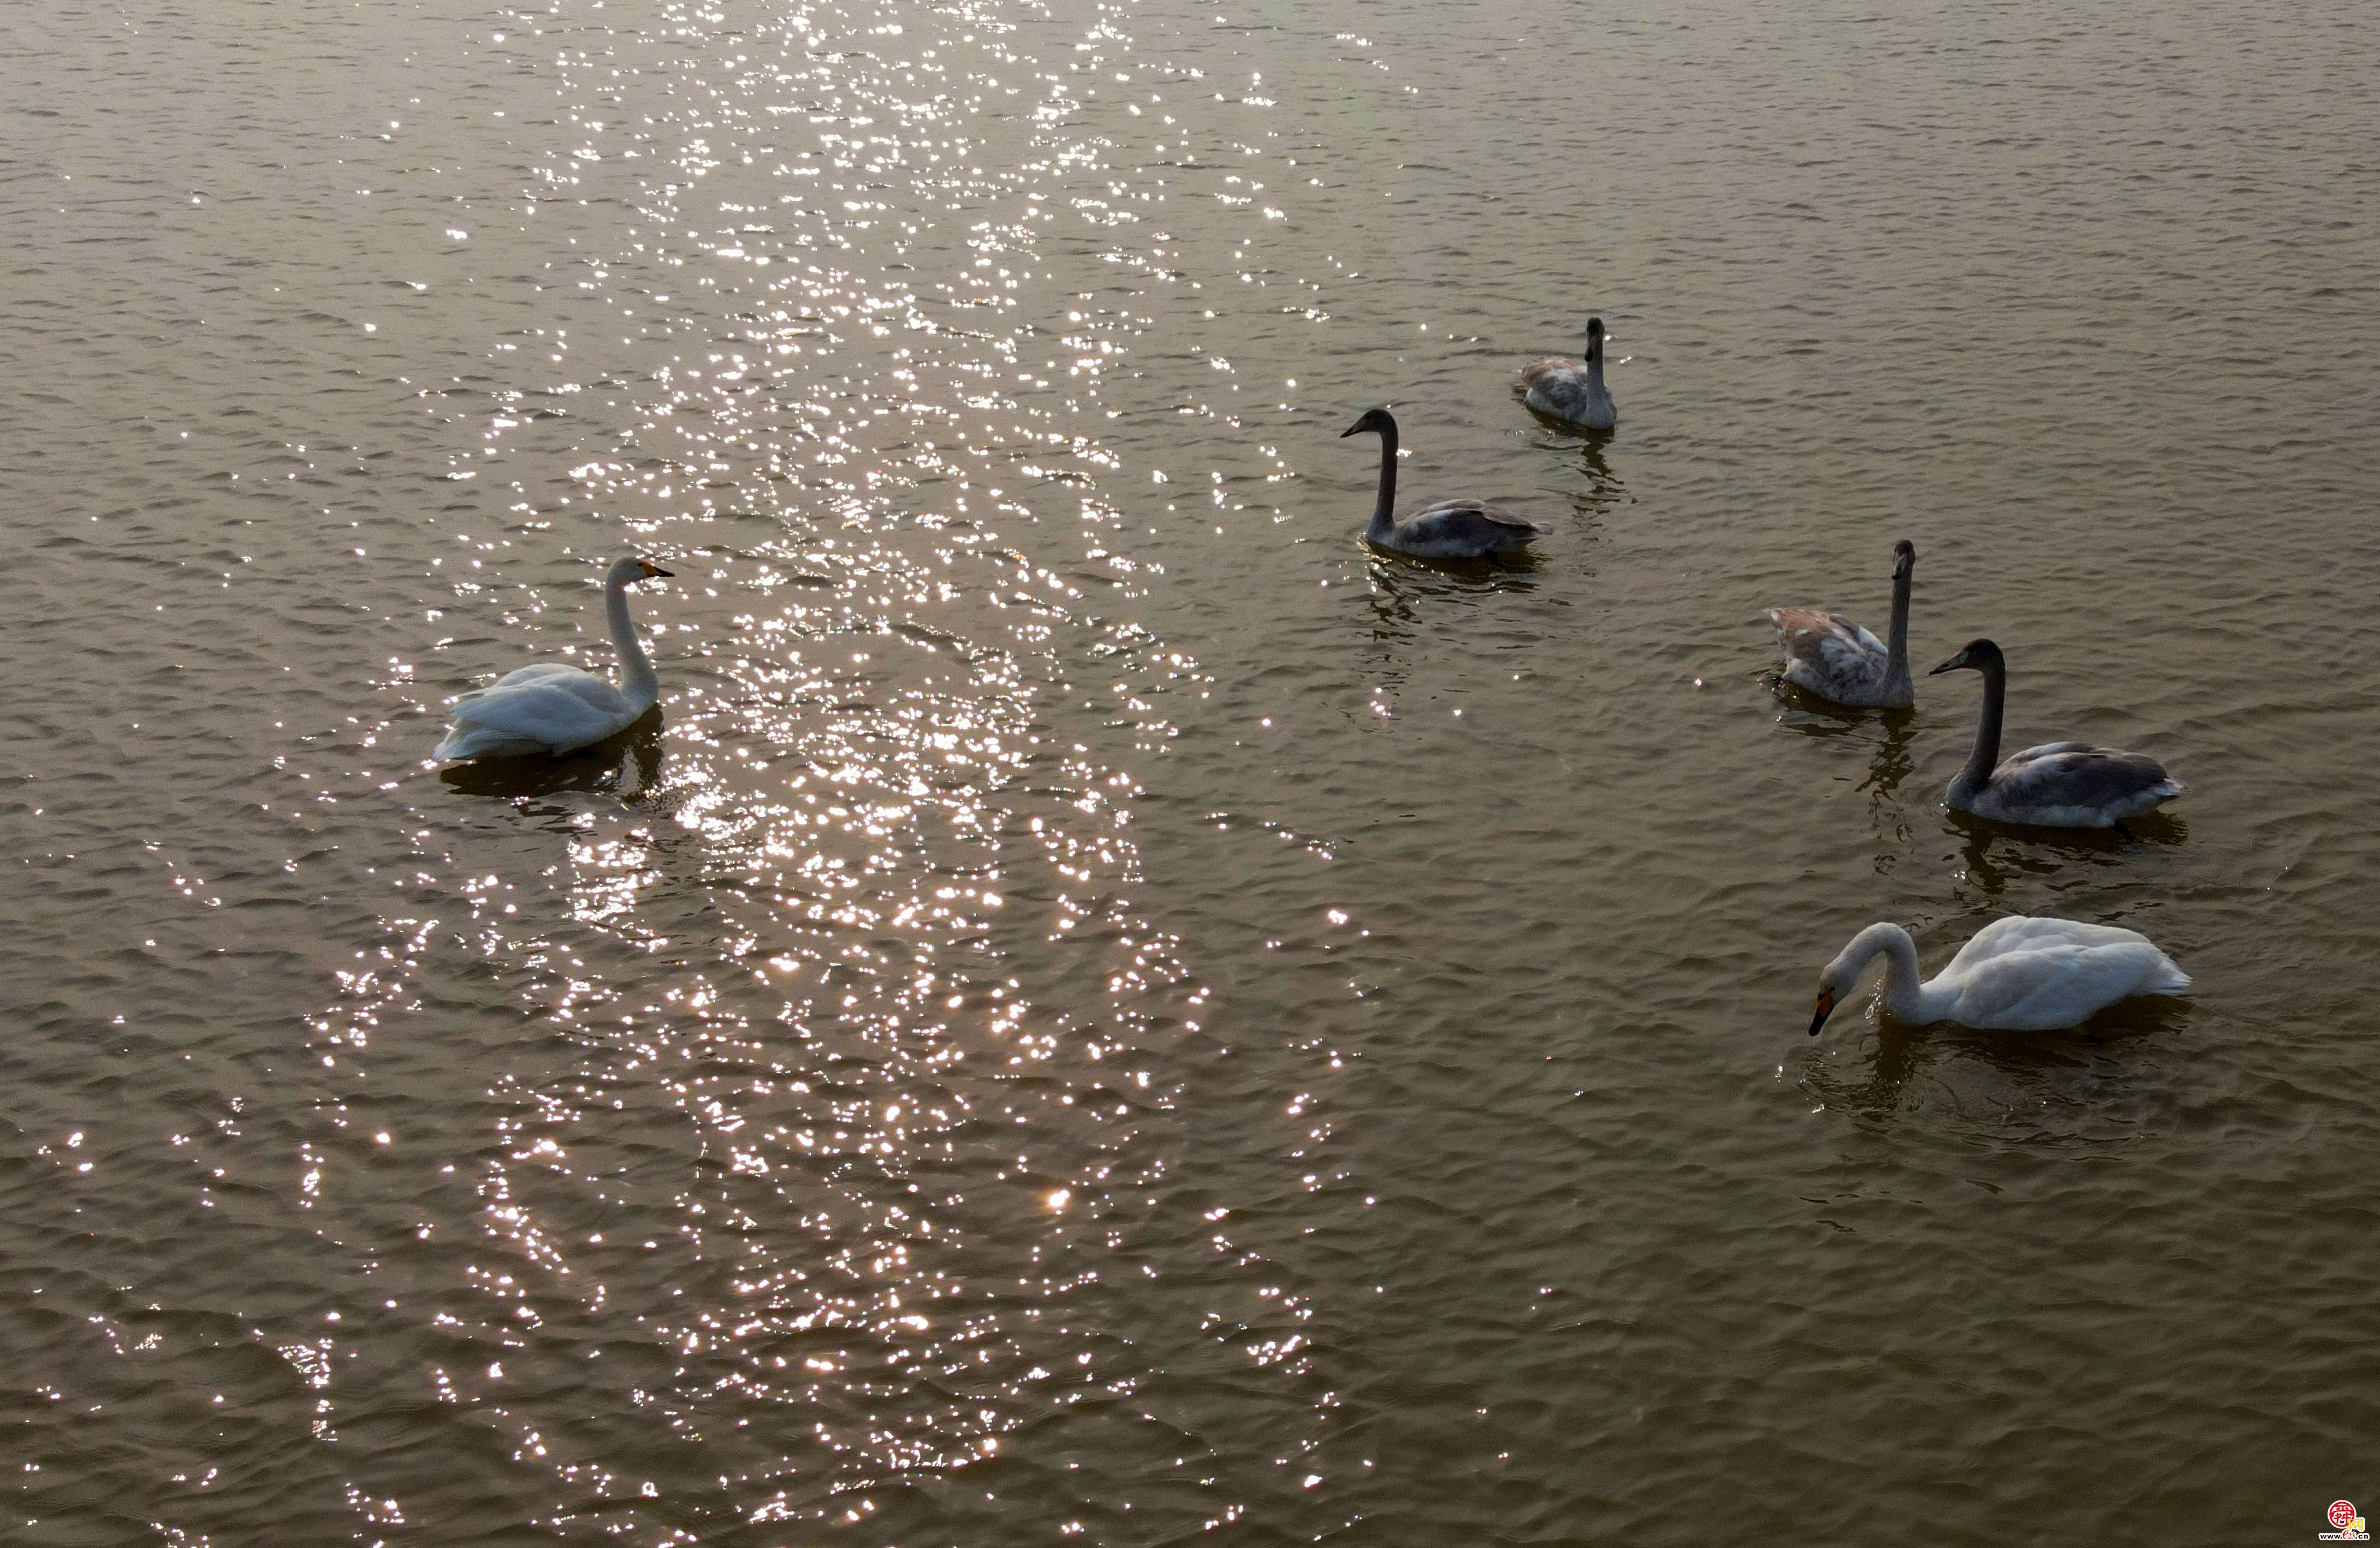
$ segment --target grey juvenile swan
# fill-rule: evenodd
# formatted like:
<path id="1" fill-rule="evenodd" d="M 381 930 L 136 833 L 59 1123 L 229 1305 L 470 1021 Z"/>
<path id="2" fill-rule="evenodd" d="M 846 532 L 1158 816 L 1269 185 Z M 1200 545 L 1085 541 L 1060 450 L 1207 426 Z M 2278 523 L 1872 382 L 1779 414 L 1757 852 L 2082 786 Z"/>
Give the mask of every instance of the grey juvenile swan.
<path id="1" fill-rule="evenodd" d="M 1537 526 L 1511 513 L 1474 499 L 1448 500 L 1427 507 L 1400 521 L 1393 516 L 1398 444 L 1397 422 L 1386 408 L 1375 408 L 1363 415 L 1342 438 L 1369 431 L 1381 436 L 1381 464 L 1377 507 L 1364 536 L 1371 544 L 1418 556 L 1433 558 L 1479 557 L 1524 546 L 1542 533 Z"/>
<path id="2" fill-rule="evenodd" d="M 1586 334 L 1587 344 L 1584 358 L 1547 357 L 1532 361 L 1522 369 L 1521 377 L 1526 388 L 1524 402 L 1533 409 L 1589 429 L 1610 429 L 1617 425 L 1616 406 L 1604 382 L 1605 335 L 1602 321 L 1598 317 L 1588 320 Z"/>
<path id="3" fill-rule="evenodd" d="M 1946 800 L 1951 807 L 2004 822 L 2045 827 L 2104 828 L 2154 808 L 2185 790 L 2155 758 L 2073 741 L 2026 748 L 1996 766 L 2002 728 L 2007 668 L 2001 649 L 1990 639 L 1977 639 L 1930 671 L 1929 676 L 1959 669 L 1976 670 L 1985 677 L 1985 703 L 1974 745 L 1969 760 L 1949 786 Z"/>
<path id="4" fill-rule="evenodd" d="M 1767 614 L 1785 656 L 1784 679 L 1818 696 L 1845 705 L 1877 707 L 1907 707 L 1914 702 L 1907 649 L 1907 635 L 1914 558 L 1913 545 L 1905 539 L 1896 542 L 1888 645 L 1840 614 L 1797 607 L 1770 610 Z"/>

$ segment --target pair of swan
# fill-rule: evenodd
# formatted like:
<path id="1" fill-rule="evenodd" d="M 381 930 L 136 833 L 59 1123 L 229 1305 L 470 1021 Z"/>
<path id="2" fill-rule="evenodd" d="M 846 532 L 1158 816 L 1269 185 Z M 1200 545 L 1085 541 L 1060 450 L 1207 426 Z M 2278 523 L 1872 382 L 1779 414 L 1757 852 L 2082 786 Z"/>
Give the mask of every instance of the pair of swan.
<path id="1" fill-rule="evenodd" d="M 1900 925 L 1879 922 L 1862 930 L 1823 973 L 1809 1033 L 1815 1036 L 1874 957 L 1887 958 L 1881 1000 L 1898 1021 L 1917 1025 L 1947 1021 L 1983 1030 L 2047 1030 L 2077 1026 L 2101 1009 L 2134 995 L 2180 995 L 2192 981 L 2159 948 L 2134 930 L 2059 919 L 2013 916 L 1986 925 L 1932 980 L 1922 979 L 1913 939 Z M 2071 742 L 2031 747 L 1997 764 L 2005 705 L 2006 660 L 1995 642 L 1979 638 L 1928 673 L 1973 669 L 1985 677 L 1985 703 L 1973 750 L 1945 794 L 1950 807 L 1998 820 L 2039 827 L 2105 828 L 2159 804 L 2184 790 L 2153 757 Z M 1859 707 L 1907 707 L 1914 699 L 1908 653 L 1908 625 L 1915 555 L 1912 544 L 1895 543 L 1892 600 L 1887 642 L 1837 612 L 1779 608 L 1767 613 L 1785 656 L 1784 680 L 1822 698 Z"/>
<path id="2" fill-rule="evenodd" d="M 1368 432 L 1381 436 L 1381 466 L 1377 507 L 1364 537 L 1377 546 L 1424 558 L 1476 558 L 1518 549 L 1542 535 L 1543 529 L 1515 514 L 1475 498 L 1438 502 L 1399 520 L 1394 514 L 1398 429 L 1393 416 L 1384 407 L 1368 410 L 1342 437 Z M 1609 429 L 1617 424 L 1617 411 L 1604 381 L 1604 327 L 1599 318 L 1588 320 L 1586 349 L 1582 358 L 1550 357 L 1533 361 L 1521 369 L 1529 407 L 1590 429 Z"/>
<path id="3" fill-rule="evenodd" d="M 2033 746 L 1998 762 L 2005 707 L 2006 664 L 2002 650 L 1990 639 L 1977 639 L 1928 673 L 1974 670 L 1985 678 L 1985 700 L 1973 750 L 1945 795 L 1950 807 L 1998 821 L 2035 827 L 2104 828 L 2155 808 L 2185 790 L 2154 757 L 2073 741 Z M 1906 641 L 1915 550 L 1906 539 L 1896 543 L 1888 644 L 1840 614 L 1795 608 L 1771 610 L 1767 615 L 1785 657 L 1783 679 L 1817 696 L 1854 707 L 1905 707 L 1914 702 Z"/>
<path id="4" fill-rule="evenodd" d="M 625 588 L 642 579 L 670 576 L 672 573 L 641 557 L 631 555 L 616 560 L 607 570 L 604 589 L 609 628 L 622 669 L 619 684 L 574 666 L 553 662 L 534 664 L 508 672 L 488 686 L 459 695 L 448 732 L 432 753 L 440 761 L 541 754 L 556 756 L 604 741 L 632 725 L 658 702 L 659 682 L 634 629 Z"/>

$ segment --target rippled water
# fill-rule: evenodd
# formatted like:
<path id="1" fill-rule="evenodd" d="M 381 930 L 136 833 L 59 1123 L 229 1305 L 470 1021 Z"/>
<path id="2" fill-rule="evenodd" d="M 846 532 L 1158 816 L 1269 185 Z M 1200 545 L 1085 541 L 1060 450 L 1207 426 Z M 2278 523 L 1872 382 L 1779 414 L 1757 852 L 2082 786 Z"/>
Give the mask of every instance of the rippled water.
<path id="1" fill-rule="evenodd" d="M 2371 504 L 2380 125 L 2369 16 L 2349 5 L 1750 6 L 809 3 L 301 4 L 67 10 L 3 44 L 11 683 L 0 985 L 0 1316 L 9 1542 L 731 1543 L 1897 1542 L 2310 1542 L 2331 1498 L 2377 1495 L 2372 1003 L 2380 677 Z M 1881 623 L 1897 537 L 1915 540 L 1920 664 L 1988 632 L 2010 650 L 2013 744 L 2082 735 L 2155 753 L 2192 787 L 2169 819 L 2070 842 L 1953 822 L 1937 804 L 1977 709 L 1972 678 L 1925 680 L 1913 716 L 1832 715 L 1775 695 L 1761 609 L 1825 602 Z M 1909 922 L 1928 961 L 2002 912 L 2052 912 L 2145 928 L 2197 975 L 2196 996 L 2051 1037 L 1803 1024 L 1817 967 L 1870 917 Z M 636 597 L 665 686 L 662 712 L 600 751 L 542 767 L 428 768 L 447 698 L 532 657 L 607 657 L 594 578 L 630 547 L 676 571 Z M 1525 562 L 1433 569 L 1363 550 L 1374 443 L 1337 432 L 1376 401 L 1403 417 L 1408 494 L 1494 494 L 1553 528 Z M 1517 362 L 1573 343 L 1589 309 L 1610 322 L 1619 432 L 1574 438 L 1521 408 Z"/>

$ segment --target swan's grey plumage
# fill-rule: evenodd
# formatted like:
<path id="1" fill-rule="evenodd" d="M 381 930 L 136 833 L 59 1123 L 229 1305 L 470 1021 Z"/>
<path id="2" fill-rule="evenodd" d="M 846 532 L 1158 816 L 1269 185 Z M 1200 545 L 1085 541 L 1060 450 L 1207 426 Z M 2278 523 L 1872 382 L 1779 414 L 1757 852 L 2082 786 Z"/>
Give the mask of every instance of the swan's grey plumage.
<path id="1" fill-rule="evenodd" d="M 2009 823 L 2061 828 L 2105 828 L 2158 806 L 2186 790 L 2156 759 L 2143 755 L 2077 742 L 2060 742 L 2027 748 L 1997 764 L 2004 710 L 2006 668 L 2002 650 L 1990 639 L 1978 639 L 1936 668 L 1928 675 L 1961 669 L 1979 671 L 1985 682 L 1985 704 L 1970 759 L 1949 784 L 1946 798 L 1951 807 Z"/>
<path id="2" fill-rule="evenodd" d="M 1599 318 L 1589 318 L 1586 351 L 1582 358 L 1547 357 L 1529 362 L 1520 374 L 1526 390 L 1524 400 L 1532 409 L 1591 429 L 1609 429 L 1617 426 L 1617 408 L 1604 382 L 1605 330 Z"/>
<path id="3" fill-rule="evenodd" d="M 1387 408 L 1375 408 L 1363 415 L 1342 438 L 1369 431 L 1381 436 L 1381 468 L 1375 513 L 1364 537 L 1373 544 L 1422 557 L 1443 558 L 1476 557 L 1523 547 L 1542 533 L 1538 526 L 1508 511 L 1475 499 L 1453 499 L 1434 503 L 1399 521 L 1393 514 L 1399 429 Z"/>
<path id="4" fill-rule="evenodd" d="M 619 684 L 566 663 L 544 662 L 519 668 L 486 686 L 457 695 L 449 731 L 432 753 L 441 761 L 545 753 L 556 756 L 605 740 L 635 723 L 659 700 L 659 681 L 635 633 L 625 587 L 638 580 L 672 573 L 632 554 L 613 562 L 604 581 L 607 620 L 621 666 Z"/>
<path id="5" fill-rule="evenodd" d="M 1767 615 L 1786 658 L 1782 677 L 1803 690 L 1840 704 L 1877 707 L 1906 707 L 1914 702 L 1907 652 L 1908 623 L 1914 560 L 1913 545 L 1904 539 L 1894 544 L 1895 563 L 1888 644 L 1840 614 L 1809 609 L 1789 608 L 1770 610 Z"/>

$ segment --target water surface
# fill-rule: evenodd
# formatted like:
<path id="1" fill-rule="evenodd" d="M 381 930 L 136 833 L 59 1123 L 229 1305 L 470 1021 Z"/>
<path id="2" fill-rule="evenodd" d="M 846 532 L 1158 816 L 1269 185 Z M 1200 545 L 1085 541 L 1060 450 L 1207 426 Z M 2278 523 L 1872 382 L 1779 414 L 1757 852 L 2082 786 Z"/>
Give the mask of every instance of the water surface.
<path id="1" fill-rule="evenodd" d="M 15 530 L 0 991 L 0 1301 L 12 1542 L 1458 1542 L 2298 1541 L 2332 1498 L 2376 1494 L 2372 1090 L 2380 659 L 2370 504 L 2380 126 L 2368 17 L 2355 6 L 1910 6 L 909 3 L 67 8 L 6 44 L 5 466 Z M 1925 680 L 1912 716 L 1840 715 L 1776 696 L 1761 609 L 1820 602 L 1882 624 L 1894 538 L 1915 542 L 1920 666 L 1987 632 L 2010 654 L 2013 744 L 2092 737 L 2167 758 L 2191 792 L 2129 837 L 2046 838 L 1955 822 L 1938 805 L 1977 708 L 1973 678 Z M 1929 964 L 2002 913 L 2047 912 L 2146 929 L 2198 978 L 2197 994 L 2053 1037 L 1805 1022 L 1818 966 L 1872 917 L 1909 923 Z M 662 713 L 613 744 L 551 766 L 430 769 L 443 703 L 500 670 L 564 652 L 607 662 L 594 578 L 629 547 L 677 572 L 637 595 L 666 689 Z M 1492 494 L 1552 528 L 1525 562 L 1427 568 L 1362 550 L 1374 443 L 1337 432 L 1383 400 L 1403 418 L 1408 495 Z M 1574 343 L 1590 309 L 1611 326 L 1617 433 L 1568 435 L 1519 405 L 1516 364 Z"/>

